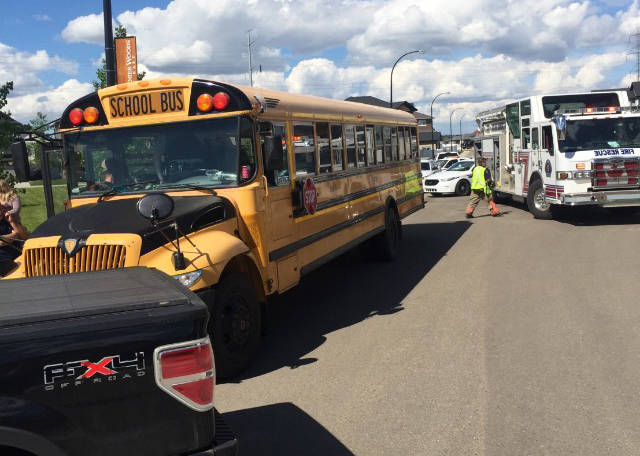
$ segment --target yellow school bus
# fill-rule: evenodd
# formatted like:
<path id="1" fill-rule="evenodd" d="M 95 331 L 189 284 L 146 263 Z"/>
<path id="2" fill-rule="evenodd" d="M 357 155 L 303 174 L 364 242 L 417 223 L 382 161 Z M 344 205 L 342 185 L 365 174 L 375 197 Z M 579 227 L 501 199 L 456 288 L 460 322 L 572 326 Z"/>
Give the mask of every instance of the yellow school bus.
<path id="1" fill-rule="evenodd" d="M 43 223 L 30 236 L 10 278 L 63 274 L 133 266 L 153 267 L 173 276 L 202 297 L 211 309 L 210 330 L 214 343 L 218 376 L 234 376 L 248 364 L 260 342 L 262 314 L 268 296 L 294 287 L 302 276 L 359 243 L 369 253 L 390 261 L 397 254 L 402 218 L 424 207 L 415 118 L 406 112 L 350 102 L 294 94 L 192 78 L 141 81 L 109 87 L 90 94 L 69 105 L 61 119 L 69 197 L 66 210 Z"/>

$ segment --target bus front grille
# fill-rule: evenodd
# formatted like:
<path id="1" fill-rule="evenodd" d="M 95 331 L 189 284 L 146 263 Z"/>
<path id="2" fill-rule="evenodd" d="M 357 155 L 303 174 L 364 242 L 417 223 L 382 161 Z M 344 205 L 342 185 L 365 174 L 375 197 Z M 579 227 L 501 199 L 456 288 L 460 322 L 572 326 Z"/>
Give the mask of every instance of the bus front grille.
<path id="1" fill-rule="evenodd" d="M 80 248 L 71 258 L 61 247 L 42 247 L 25 249 L 23 253 L 26 277 L 33 277 L 103 270 L 124 267 L 126 256 L 126 247 L 122 245 L 86 245 Z"/>

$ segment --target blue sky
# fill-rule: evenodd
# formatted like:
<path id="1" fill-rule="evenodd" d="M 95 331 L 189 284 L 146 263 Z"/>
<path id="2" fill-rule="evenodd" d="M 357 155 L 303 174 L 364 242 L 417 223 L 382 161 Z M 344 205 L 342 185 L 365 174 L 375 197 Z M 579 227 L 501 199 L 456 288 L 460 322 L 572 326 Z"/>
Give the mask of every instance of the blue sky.
<path id="1" fill-rule="evenodd" d="M 151 77 L 192 74 L 240 83 L 248 83 L 247 29 L 252 28 L 254 68 L 262 64 L 263 72 L 253 76 L 257 86 L 341 98 L 353 95 L 371 95 L 388 100 L 390 67 L 398 56 L 409 50 L 424 49 L 426 54 L 401 61 L 394 73 L 394 98 L 411 100 L 426 114 L 434 94 L 448 90 L 452 95 L 440 98 L 434 107 L 435 125 L 448 133 L 450 111 L 459 108 L 453 119 L 464 113 L 463 130 L 473 130 L 476 112 L 532 93 L 576 91 L 621 86 L 630 82 L 635 59 L 627 55 L 631 34 L 640 30 L 639 0 L 578 1 L 562 0 L 473 0 L 215 0 L 176 0 L 172 1 L 112 0 L 113 20 L 137 36 L 140 67 Z M 67 103 L 89 92 L 103 50 L 101 0 L 61 2 L 29 0 L 4 4 L 0 30 L 0 81 L 13 80 L 16 87 L 7 107 L 18 120 L 29 120 L 39 111 L 56 118 Z"/>

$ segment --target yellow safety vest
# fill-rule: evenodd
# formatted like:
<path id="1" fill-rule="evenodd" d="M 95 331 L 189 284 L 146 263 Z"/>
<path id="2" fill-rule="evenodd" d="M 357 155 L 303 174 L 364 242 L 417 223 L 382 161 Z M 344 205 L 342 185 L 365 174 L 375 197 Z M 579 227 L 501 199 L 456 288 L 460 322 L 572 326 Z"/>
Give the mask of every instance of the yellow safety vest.
<path id="1" fill-rule="evenodd" d="M 471 190 L 481 190 L 488 194 L 491 192 L 486 183 L 485 178 L 485 167 L 477 165 L 474 169 L 472 173 L 472 177 Z"/>

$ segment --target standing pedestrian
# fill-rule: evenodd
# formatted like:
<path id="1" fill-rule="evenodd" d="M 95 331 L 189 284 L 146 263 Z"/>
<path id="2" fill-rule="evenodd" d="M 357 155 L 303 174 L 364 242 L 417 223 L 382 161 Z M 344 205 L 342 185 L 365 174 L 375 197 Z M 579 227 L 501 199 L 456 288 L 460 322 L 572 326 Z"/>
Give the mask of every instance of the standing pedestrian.
<path id="1" fill-rule="evenodd" d="M 4 179 L 0 179 L 0 204 L 4 207 L 5 211 L 5 215 L 12 215 L 18 218 L 19 222 L 19 214 L 21 207 L 21 202 L 19 197 L 16 192 L 8 182 Z"/>
<path id="2" fill-rule="evenodd" d="M 490 213 L 493 216 L 501 215 L 494 202 L 491 188 L 493 183 L 490 171 L 486 167 L 486 161 L 483 157 L 479 157 L 472 173 L 472 179 L 470 199 L 469 203 L 466 209 L 466 218 L 473 218 L 473 213 L 480 200 L 486 198 L 488 202 Z"/>

